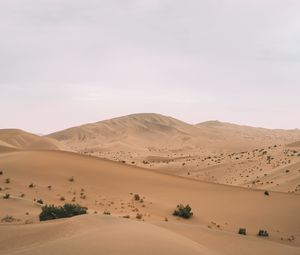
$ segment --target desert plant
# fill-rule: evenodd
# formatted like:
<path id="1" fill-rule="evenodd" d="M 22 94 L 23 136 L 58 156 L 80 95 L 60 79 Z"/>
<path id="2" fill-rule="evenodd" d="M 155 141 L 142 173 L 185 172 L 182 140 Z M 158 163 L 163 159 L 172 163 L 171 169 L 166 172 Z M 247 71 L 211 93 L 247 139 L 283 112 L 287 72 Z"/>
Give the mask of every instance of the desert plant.
<path id="1" fill-rule="evenodd" d="M 8 193 L 4 195 L 3 198 L 4 199 L 9 199 L 10 197 L 10 193 L 9 195 Z"/>
<path id="2" fill-rule="evenodd" d="M 256 235 L 263 237 L 268 237 L 269 235 L 267 231 L 268 230 L 259 230 L 258 234 Z"/>
<path id="3" fill-rule="evenodd" d="M 27 187 L 32 188 L 35 186 L 32 182 L 30 185 L 29 183 L 29 186 Z"/>
<path id="4" fill-rule="evenodd" d="M 265 190 L 264 195 L 269 196 L 269 192 L 267 190 L 266 192 Z"/>
<path id="5" fill-rule="evenodd" d="M 246 229 L 244 228 L 240 228 L 238 232 L 238 234 L 242 235 L 246 235 Z"/>
<path id="6" fill-rule="evenodd" d="M 3 171 L 0 171 L 0 175 L 3 175 Z"/>
<path id="7" fill-rule="evenodd" d="M 137 213 L 136 218 L 138 219 L 142 219 L 143 217 L 144 216 L 140 213 Z"/>
<path id="8" fill-rule="evenodd" d="M 83 207 L 77 204 L 69 204 L 67 203 L 62 206 L 46 205 L 42 207 L 42 211 L 39 216 L 40 221 L 52 220 L 53 219 L 64 218 L 71 217 L 79 215 L 86 214 L 87 212 L 87 208 L 85 207 Z"/>
<path id="9" fill-rule="evenodd" d="M 44 204 L 43 200 L 42 199 L 39 199 L 35 201 L 40 204 Z"/>
<path id="10" fill-rule="evenodd" d="M 140 201 L 140 197 L 139 194 L 135 194 L 134 196 L 134 200 L 138 201 L 139 199 Z"/>
<path id="11" fill-rule="evenodd" d="M 68 179 L 70 183 L 71 182 L 74 182 L 74 177 L 72 177 Z"/>
<path id="12" fill-rule="evenodd" d="M 192 210 L 190 206 L 188 205 L 185 206 L 181 204 L 179 205 L 177 205 L 177 206 L 173 213 L 174 216 L 182 217 L 183 218 L 188 219 L 193 216 L 193 213 L 190 211 Z"/>
<path id="13" fill-rule="evenodd" d="M 10 179 L 11 178 L 6 178 L 5 181 L 6 184 L 9 184 L 11 182 Z"/>

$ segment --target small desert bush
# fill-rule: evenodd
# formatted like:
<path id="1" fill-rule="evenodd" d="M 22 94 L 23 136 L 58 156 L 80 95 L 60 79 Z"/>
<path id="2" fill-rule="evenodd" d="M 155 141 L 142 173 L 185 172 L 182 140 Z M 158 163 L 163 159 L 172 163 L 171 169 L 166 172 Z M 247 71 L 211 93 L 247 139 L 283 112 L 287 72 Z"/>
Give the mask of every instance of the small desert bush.
<path id="1" fill-rule="evenodd" d="M 88 213 L 87 212 L 87 208 L 85 207 L 83 207 L 77 204 L 69 204 L 67 203 L 62 206 L 46 205 L 42 207 L 42 211 L 39 216 L 40 221 L 44 221 L 49 220 L 61 218 L 66 218 L 84 214 Z"/>
<path id="2" fill-rule="evenodd" d="M 140 197 L 139 194 L 135 194 L 134 196 L 134 200 L 138 201 L 139 199 L 140 201 Z"/>
<path id="3" fill-rule="evenodd" d="M 3 198 L 4 199 L 9 199 L 10 197 L 10 193 L 9 195 L 8 193 L 4 195 Z"/>
<path id="4" fill-rule="evenodd" d="M 70 183 L 71 182 L 74 182 L 74 177 L 72 177 L 68 179 Z"/>
<path id="5" fill-rule="evenodd" d="M 3 171 L 0 171 L 0 175 L 3 175 Z"/>
<path id="6" fill-rule="evenodd" d="M 9 184 L 11 182 L 10 179 L 11 178 L 6 178 L 5 181 L 6 184 Z"/>
<path id="7" fill-rule="evenodd" d="M 137 213 L 136 218 L 138 219 L 142 219 L 143 217 L 144 216 L 140 213 Z"/>
<path id="8" fill-rule="evenodd" d="M 246 229 L 244 228 L 240 228 L 238 232 L 238 234 L 242 235 L 246 235 Z"/>
<path id="9" fill-rule="evenodd" d="M 269 196 L 269 192 L 267 190 L 266 192 L 265 190 L 264 195 Z"/>
<path id="10" fill-rule="evenodd" d="M 35 201 L 40 204 L 44 204 L 43 200 L 42 199 L 39 199 Z"/>
<path id="11" fill-rule="evenodd" d="M 269 235 L 267 231 L 268 230 L 259 230 L 258 234 L 256 235 L 263 237 L 268 237 Z"/>
<path id="12" fill-rule="evenodd" d="M 193 213 L 190 211 L 192 210 L 190 206 L 188 205 L 185 206 L 181 204 L 179 205 L 177 205 L 177 206 L 173 213 L 174 216 L 182 217 L 183 218 L 188 219 L 193 216 Z"/>

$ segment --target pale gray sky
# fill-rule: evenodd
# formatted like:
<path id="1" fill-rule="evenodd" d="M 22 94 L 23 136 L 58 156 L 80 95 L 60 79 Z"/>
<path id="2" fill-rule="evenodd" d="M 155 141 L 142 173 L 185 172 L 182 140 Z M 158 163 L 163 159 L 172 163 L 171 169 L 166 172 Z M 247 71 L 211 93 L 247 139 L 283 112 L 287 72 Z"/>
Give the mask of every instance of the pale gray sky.
<path id="1" fill-rule="evenodd" d="M 95 0 L 0 0 L 0 128 L 19 128 L 38 133 L 47 133 L 75 125 L 138 112 L 155 112 L 172 116 L 191 123 L 195 123 L 213 119 L 244 124 L 274 128 L 300 128 L 300 0 L 111 0 L 107 1 Z"/>

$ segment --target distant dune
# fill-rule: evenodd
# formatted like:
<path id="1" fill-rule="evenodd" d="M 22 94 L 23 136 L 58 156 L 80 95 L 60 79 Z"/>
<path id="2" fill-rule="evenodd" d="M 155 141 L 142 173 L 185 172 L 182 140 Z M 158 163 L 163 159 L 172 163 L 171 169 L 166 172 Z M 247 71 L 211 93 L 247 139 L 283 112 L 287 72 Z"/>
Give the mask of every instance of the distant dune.
<path id="1" fill-rule="evenodd" d="M 297 145 L 300 138 L 300 130 L 275 130 L 245 126 L 217 121 L 209 121 L 193 125 L 162 115 L 150 113 L 146 114 L 135 114 L 71 128 L 51 134 L 47 136 L 79 153 L 122 162 L 132 165 L 153 169 L 165 173 L 206 181 L 240 186 L 300 193 L 300 188 L 298 181 L 300 177 L 300 172 L 296 169 L 286 174 L 284 169 L 290 165 L 300 162 L 300 151 L 292 152 L 287 144 Z"/>
<path id="2" fill-rule="evenodd" d="M 0 129 L 0 146 L 8 147 L 12 148 L 21 149 L 32 149 L 55 150 L 67 150 L 67 147 L 61 144 L 57 141 L 53 139 L 46 137 L 35 135 L 22 130 L 16 129 Z"/>

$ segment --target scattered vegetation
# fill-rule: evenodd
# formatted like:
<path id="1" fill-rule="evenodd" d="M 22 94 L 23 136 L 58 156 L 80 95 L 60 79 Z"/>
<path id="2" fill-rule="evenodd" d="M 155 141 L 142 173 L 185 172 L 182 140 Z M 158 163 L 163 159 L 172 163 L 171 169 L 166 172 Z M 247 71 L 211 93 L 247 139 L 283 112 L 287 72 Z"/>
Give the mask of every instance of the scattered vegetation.
<path id="1" fill-rule="evenodd" d="M 185 206 L 181 204 L 176 206 L 178 207 L 174 210 L 173 215 L 176 216 L 181 217 L 187 219 L 188 219 L 193 216 L 193 213 L 190 211 L 192 210 L 190 206 L 188 205 Z"/>
<path id="2" fill-rule="evenodd" d="M 238 234 L 242 235 L 246 235 L 246 229 L 244 228 L 240 228 L 238 232 Z"/>
<path id="3" fill-rule="evenodd" d="M 60 197 L 60 201 L 65 201 L 65 197 L 61 196 L 63 197 Z"/>
<path id="4" fill-rule="evenodd" d="M 70 182 L 74 182 L 74 177 L 72 177 L 67 180 Z"/>
<path id="5" fill-rule="evenodd" d="M 1 219 L 1 222 L 9 223 L 21 221 L 20 219 L 17 219 L 12 216 L 7 216 L 9 215 L 5 216 L 5 217 Z"/>
<path id="6" fill-rule="evenodd" d="M 5 181 L 6 184 L 9 184 L 11 182 L 10 178 L 6 178 Z"/>
<path id="7" fill-rule="evenodd" d="M 134 196 L 134 200 L 139 201 L 140 199 L 140 198 L 139 194 L 135 194 Z"/>
<path id="8" fill-rule="evenodd" d="M 84 214 L 88 213 L 87 212 L 87 208 L 85 207 L 83 207 L 77 204 L 69 204 L 67 203 L 62 206 L 46 205 L 42 207 L 42 211 L 39 216 L 40 221 L 43 221 L 56 219 L 61 218 L 66 218 Z"/>
<path id="9" fill-rule="evenodd" d="M 264 195 L 269 196 L 269 192 L 267 190 L 266 192 L 265 190 Z"/>
<path id="10" fill-rule="evenodd" d="M 33 183 L 29 184 L 28 188 L 29 187 L 30 188 L 34 188 L 35 186 Z"/>

